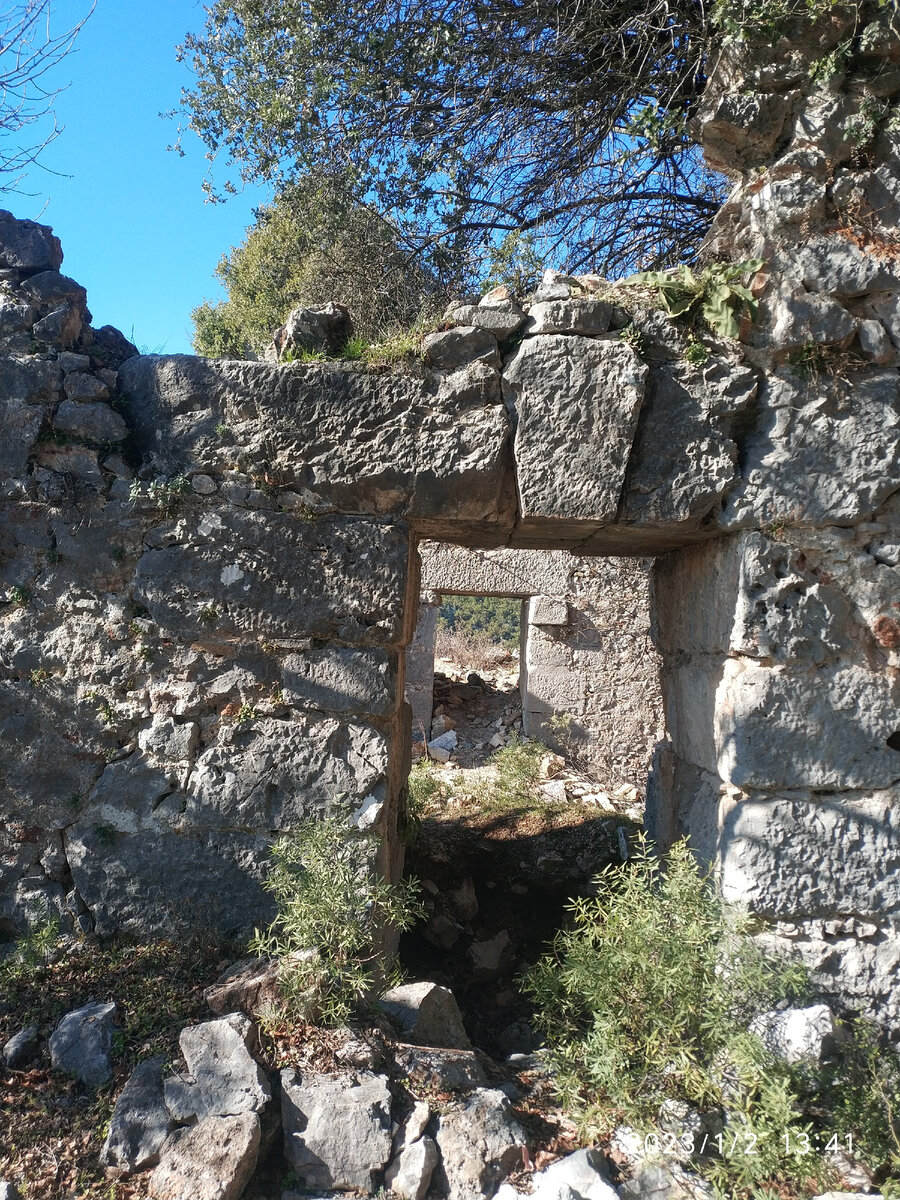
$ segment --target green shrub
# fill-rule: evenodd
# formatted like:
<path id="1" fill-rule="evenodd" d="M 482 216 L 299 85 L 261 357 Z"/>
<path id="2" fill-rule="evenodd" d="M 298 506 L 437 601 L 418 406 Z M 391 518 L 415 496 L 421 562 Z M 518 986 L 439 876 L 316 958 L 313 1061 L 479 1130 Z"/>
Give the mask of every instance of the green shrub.
<path id="1" fill-rule="evenodd" d="M 606 1133 L 622 1120 L 644 1133 L 654 1131 L 662 1103 L 672 1099 L 724 1118 L 726 1151 L 695 1160 L 694 1166 L 711 1182 L 715 1196 L 736 1200 L 772 1195 L 806 1196 L 834 1182 L 834 1175 L 821 1151 L 835 1134 L 843 1147 L 849 1134 L 858 1152 L 887 1179 L 900 1163 L 900 1067 L 867 1026 L 857 1021 L 853 1046 L 837 1050 L 823 1066 L 789 1065 L 771 1055 L 749 1028 L 753 1016 L 785 1000 L 803 1000 L 808 994 L 809 982 L 802 967 L 767 955 L 752 938 L 749 918 L 723 904 L 683 841 L 676 844 L 663 864 L 644 840 L 627 868 L 610 868 L 596 879 L 597 897 L 572 902 L 573 927 L 559 935 L 551 952 L 528 973 L 524 987 L 536 1004 L 537 1023 L 546 1035 L 560 1097 L 588 1137 Z M 814 1153 L 800 1153 L 809 1136 Z"/>
<path id="2" fill-rule="evenodd" d="M 56 948 L 60 940 L 61 932 L 59 917 L 46 911 L 35 913 L 30 917 L 28 933 L 14 943 L 10 951 L 0 961 L 0 986 L 5 988 L 16 982 L 29 976 L 49 963 L 52 953 Z"/>
<path id="3" fill-rule="evenodd" d="M 354 199 L 347 180 L 306 177 L 283 189 L 271 204 L 259 208 L 243 242 L 221 258 L 215 273 L 228 294 L 224 302 L 204 302 L 192 311 L 195 352 L 214 358 L 252 358 L 260 356 L 290 311 L 298 305 L 316 306 L 335 299 L 349 306 L 358 338 L 366 342 L 389 336 L 424 315 L 440 311 L 446 302 L 443 286 L 435 273 L 424 266 L 420 255 L 412 258 L 390 223 Z M 351 347 L 351 357 L 364 357 Z M 298 361 L 317 361 L 309 356 Z"/>
<path id="4" fill-rule="evenodd" d="M 681 317 L 690 322 L 701 316 L 712 331 L 721 336 L 736 338 L 739 334 L 741 318 L 745 315 L 754 318 L 758 306 L 748 287 L 741 282 L 741 277 L 756 274 L 764 264 L 762 260 L 755 259 L 731 263 L 714 263 L 697 272 L 685 264 L 665 271 L 643 272 L 630 277 L 622 282 L 625 286 L 645 286 L 655 290 L 658 300 L 669 316 Z"/>
<path id="5" fill-rule="evenodd" d="M 279 982 L 287 1014 L 304 1019 L 319 1018 L 324 1024 L 341 1025 L 378 982 L 379 936 L 384 928 L 408 929 L 421 914 L 417 884 L 411 880 L 392 885 L 373 873 L 374 839 L 360 833 L 336 816 L 307 820 L 291 833 L 279 839 L 272 848 L 273 861 L 265 886 L 275 897 L 278 914 L 265 932 L 256 931 L 250 947 L 254 952 L 280 959 Z"/>
<path id="6" fill-rule="evenodd" d="M 507 745 L 496 750 L 489 760 L 489 764 L 495 768 L 495 777 L 490 786 L 490 799 L 501 806 L 532 805 L 537 797 L 537 787 L 540 776 L 540 762 L 547 750 L 542 742 L 520 740 L 514 733 Z"/>

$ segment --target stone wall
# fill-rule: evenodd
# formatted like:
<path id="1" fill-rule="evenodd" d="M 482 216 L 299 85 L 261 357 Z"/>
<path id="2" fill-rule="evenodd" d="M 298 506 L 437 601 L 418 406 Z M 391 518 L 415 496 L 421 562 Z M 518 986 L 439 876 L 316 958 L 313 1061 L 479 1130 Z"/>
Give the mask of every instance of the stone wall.
<path id="1" fill-rule="evenodd" d="M 649 584 L 650 559 L 588 558 L 554 550 L 470 550 L 427 541 L 419 545 L 424 593 L 416 635 L 407 652 L 407 698 L 423 724 L 429 722 L 436 612 L 441 592 L 519 597 L 524 601 L 521 633 L 520 688 L 524 734 L 576 755 L 610 788 L 627 781 L 643 791 L 653 747 L 664 734 L 658 658 L 650 639 Z M 549 723 L 552 717 L 563 718 L 565 726 Z"/>
<path id="2" fill-rule="evenodd" d="M 896 983 L 900 660 L 900 263 L 895 233 L 900 202 L 897 45 L 878 15 L 834 13 L 772 48 L 726 44 L 697 126 L 712 164 L 733 173 L 736 187 L 709 237 L 711 254 L 765 259 L 752 284 L 760 315 L 738 343 L 687 331 L 634 288 L 550 273 L 526 306 L 499 292 L 450 312 L 445 328 L 425 339 L 424 361 L 393 373 L 352 365 L 209 362 L 185 356 L 139 357 L 115 330 L 91 330 L 83 289 L 59 273 L 60 245 L 47 229 L 0 214 L 0 398 L 3 406 L 0 653 L 0 918 L 8 935 L 23 927 L 29 900 L 59 905 L 87 930 L 157 932 L 202 925 L 237 934 L 266 916 L 262 879 L 270 840 L 303 817 L 341 808 L 381 835 L 384 871 L 396 873 L 411 722 L 403 698 L 404 654 L 417 617 L 420 584 L 414 547 L 423 537 L 478 548 L 564 550 L 583 555 L 658 556 L 653 601 L 669 739 L 655 755 L 651 824 L 663 841 L 685 831 L 721 872 L 726 891 L 780 921 L 779 932 L 873 1010 L 900 1024 Z M 854 39 L 844 71 L 823 82 L 813 65 L 848 36 Z"/>

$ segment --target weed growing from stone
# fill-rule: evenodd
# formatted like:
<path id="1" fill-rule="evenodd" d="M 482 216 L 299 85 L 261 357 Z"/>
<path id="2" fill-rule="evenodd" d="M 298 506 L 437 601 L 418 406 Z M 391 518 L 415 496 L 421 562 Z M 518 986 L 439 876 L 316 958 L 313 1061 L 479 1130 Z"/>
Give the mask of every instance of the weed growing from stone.
<path id="1" fill-rule="evenodd" d="M 753 1016 L 786 1001 L 804 1000 L 811 988 L 803 967 L 765 954 L 753 938 L 750 918 L 724 904 L 683 841 L 674 845 L 664 865 L 642 838 L 628 869 L 612 868 L 598 876 L 596 897 L 572 901 L 573 927 L 558 936 L 550 952 L 525 976 L 524 987 L 536 1005 L 536 1021 L 546 1037 L 559 1097 L 588 1137 L 603 1136 L 623 1121 L 644 1134 L 655 1133 L 662 1105 L 674 1101 L 697 1110 L 708 1127 L 726 1129 L 729 1154 L 718 1148 L 714 1134 L 701 1158 L 696 1136 L 688 1154 L 722 1200 L 754 1200 L 773 1188 L 776 1195 L 808 1195 L 835 1181 L 823 1153 L 803 1153 L 804 1146 L 846 1145 L 846 1135 L 884 1176 L 896 1171 L 900 1148 L 900 1069 L 892 1054 L 882 1053 L 871 1033 L 862 1037 L 863 1052 L 841 1053 L 821 1066 L 792 1066 L 772 1055 L 749 1027 Z"/>
<path id="2" fill-rule="evenodd" d="M 863 359 L 837 346 L 818 343 L 807 343 L 789 355 L 788 362 L 797 375 L 813 384 L 818 384 L 824 379 L 835 379 L 846 385 L 851 381 L 845 376 L 848 371 L 867 365 Z"/>
<path id="3" fill-rule="evenodd" d="M 132 480 L 129 491 L 129 501 L 133 504 L 142 501 L 168 513 L 192 491 L 190 480 L 184 476 L 176 476 L 170 479 L 155 479 L 145 486 L 138 480 Z"/>
<path id="4" fill-rule="evenodd" d="M 630 323 L 618 332 L 619 339 L 629 345 L 639 357 L 645 357 L 647 350 L 647 341 L 645 336 L 634 323 Z"/>
<path id="5" fill-rule="evenodd" d="M 378 983 L 380 933 L 386 928 L 407 930 L 423 912 L 418 899 L 418 883 L 409 879 L 393 885 L 378 876 L 372 868 L 377 842 L 335 816 L 307 820 L 272 846 L 273 861 L 265 886 L 275 898 L 278 914 L 266 932 L 256 931 L 251 944 L 252 952 L 279 958 L 279 983 L 287 1015 L 300 1020 L 317 1019 L 327 1026 L 343 1024 Z"/>
<path id="6" fill-rule="evenodd" d="M 716 335 L 732 338 L 738 338 L 741 320 L 745 315 L 752 320 L 756 316 L 757 305 L 752 293 L 741 279 L 757 273 L 764 264 L 763 260 L 753 259 L 733 263 L 725 262 L 713 263 L 698 272 L 684 264 L 664 271 L 642 272 L 622 281 L 620 286 L 646 287 L 655 292 L 657 300 L 670 317 L 680 317 L 690 323 L 701 317 Z"/>
<path id="7" fill-rule="evenodd" d="M 212 605 L 208 605 L 201 608 L 198 615 L 201 622 L 206 625 L 211 626 L 216 624 L 219 615 L 216 607 Z"/>
<path id="8" fill-rule="evenodd" d="M 706 346 L 693 335 L 689 335 L 687 341 L 687 346 L 685 352 L 685 358 L 687 362 L 693 365 L 700 366 L 705 365 L 709 359 L 709 352 Z"/>
<path id="9" fill-rule="evenodd" d="M 30 593 L 26 588 L 20 585 L 12 585 L 7 591 L 6 599 L 7 603 L 19 608 L 26 607 L 30 600 Z"/>
<path id="10" fill-rule="evenodd" d="M 257 719 L 258 714 L 255 708 L 247 702 L 241 704 L 234 718 L 234 723 L 239 726 L 245 726 Z"/>
<path id="11" fill-rule="evenodd" d="M 60 938 L 60 922 L 57 916 L 45 911 L 41 914 L 33 913 L 27 934 L 15 942 L 10 952 L 0 960 L 0 989 L 4 992 L 13 984 L 30 977 L 40 968 L 44 967 L 48 964 Z"/>

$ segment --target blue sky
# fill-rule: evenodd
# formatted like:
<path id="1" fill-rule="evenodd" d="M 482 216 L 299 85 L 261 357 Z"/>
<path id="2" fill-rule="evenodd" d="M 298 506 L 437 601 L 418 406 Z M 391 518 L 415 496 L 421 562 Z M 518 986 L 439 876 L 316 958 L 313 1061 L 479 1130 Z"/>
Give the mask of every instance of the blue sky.
<path id="1" fill-rule="evenodd" d="M 65 129 L 39 160 L 64 178 L 34 167 L 15 193 L 0 193 L 0 207 L 50 225 L 62 242 L 65 258 L 62 270 L 86 287 L 95 326 L 113 323 L 147 352 L 190 352 L 190 310 L 204 299 L 218 299 L 223 294 L 212 274 L 222 253 L 242 240 L 254 208 L 270 194 L 255 187 L 217 206 L 204 202 L 201 184 L 209 167 L 199 140 L 190 133 L 183 138 L 184 158 L 166 150 L 176 136 L 176 124 L 157 115 L 177 105 L 181 87 L 191 82 L 189 67 L 176 64 L 174 48 L 188 30 L 200 31 L 204 17 L 202 5 L 190 0 L 97 0 L 96 9 L 82 30 L 72 53 L 58 66 L 53 85 L 71 84 L 56 100 L 57 117 Z M 90 0 L 54 0 L 53 19 L 58 33 L 70 27 L 90 8 Z"/>

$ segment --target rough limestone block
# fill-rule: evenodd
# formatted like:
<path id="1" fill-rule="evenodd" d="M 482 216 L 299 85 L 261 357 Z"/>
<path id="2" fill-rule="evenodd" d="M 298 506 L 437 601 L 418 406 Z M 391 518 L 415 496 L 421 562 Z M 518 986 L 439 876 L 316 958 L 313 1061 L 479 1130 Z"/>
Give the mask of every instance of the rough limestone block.
<path id="1" fill-rule="evenodd" d="M 887 743 L 897 731 L 900 682 L 886 674 L 851 665 L 833 665 L 805 670 L 762 665 L 746 660 L 728 659 L 723 662 L 704 660 L 681 666 L 664 675 L 667 712 L 671 714 L 670 733 L 677 755 L 739 787 L 771 788 L 877 789 L 892 786 L 898 775 L 898 754 Z"/>
<path id="2" fill-rule="evenodd" d="M 217 362 L 185 356 L 143 356 L 129 360 L 119 371 L 119 388 L 127 398 L 139 448 L 168 476 L 188 471 L 225 469 L 234 456 L 216 429 L 225 423 L 239 443 L 245 467 L 278 479 L 280 487 L 296 491 L 315 512 L 412 515 L 437 520 L 452 512 L 457 519 L 512 523 L 506 499 L 509 427 L 495 368 L 476 362 L 438 381 L 432 373 L 376 375 L 344 365 Z"/>
<path id="3" fill-rule="evenodd" d="M 327 1077 L 288 1069 L 282 1072 L 282 1112 L 286 1156 L 302 1184 L 308 1188 L 374 1190 L 374 1176 L 386 1167 L 391 1151 L 391 1098 L 386 1076 L 360 1073 L 353 1079 Z"/>
<path id="4" fill-rule="evenodd" d="M 234 963 L 221 974 L 214 984 L 204 989 L 203 997 L 210 1009 L 219 1016 L 240 1011 L 256 1016 L 269 1004 L 278 999 L 279 960 L 267 958 L 247 958 Z"/>
<path id="5" fill-rule="evenodd" d="M 156 1200 L 230 1200 L 238 1200 L 256 1167 L 261 1140 L 260 1120 L 255 1113 L 245 1112 L 230 1116 L 210 1116 L 187 1128 L 176 1130 L 163 1146 L 160 1162 L 150 1177 L 148 1194 Z"/>
<path id="6" fill-rule="evenodd" d="M 585 1200 L 614 1200 L 619 1194 L 611 1184 L 609 1171 L 604 1154 L 596 1149 L 582 1149 L 566 1156 L 553 1163 L 543 1171 L 535 1173 L 532 1179 L 534 1200 L 557 1200 L 561 1196 L 572 1194 Z"/>
<path id="7" fill-rule="evenodd" d="M 453 371 L 475 361 L 485 362 L 496 369 L 500 368 L 500 358 L 497 345 L 497 335 L 486 326 L 476 326 L 473 322 L 463 321 L 454 329 L 428 334 L 423 341 L 423 350 L 426 362 L 438 370 Z"/>
<path id="8" fill-rule="evenodd" d="M 699 812 L 699 821 L 720 827 L 719 872 L 724 896 L 767 917 L 790 919 L 851 911 L 880 921 L 900 915 L 900 816 L 895 789 L 872 792 L 830 792 L 823 796 L 806 790 L 774 796 L 749 793 L 724 803 L 721 812 Z"/>
<path id="9" fill-rule="evenodd" d="M 97 1088 L 108 1082 L 112 1075 L 110 1056 L 112 1045 L 113 1024 L 117 1010 L 115 1002 L 93 1002 L 65 1015 L 51 1035 L 49 1041 L 51 1062 L 54 1068 L 73 1076 L 88 1087 Z"/>
<path id="10" fill-rule="evenodd" d="M 71 348 L 76 344 L 83 330 L 83 309 L 76 303 L 66 302 L 35 323 L 33 331 L 36 340 L 64 348 Z"/>
<path id="11" fill-rule="evenodd" d="M 375 716 L 389 716 L 395 707 L 396 659 L 381 650 L 359 650 L 337 647 L 326 647 L 286 656 L 282 662 L 282 690 L 285 702 L 296 707 L 335 713 L 351 713 Z"/>
<path id="12" fill-rule="evenodd" d="M 528 611 L 528 621 L 529 625 L 554 626 L 565 626 L 569 624 L 569 610 L 567 600 L 562 596 L 537 595 L 530 599 Z"/>
<path id="13" fill-rule="evenodd" d="M 405 1147 L 396 1156 L 386 1171 L 385 1178 L 386 1186 L 395 1194 L 405 1200 L 424 1200 L 435 1168 L 440 1158 L 435 1142 L 429 1137 L 422 1138 Z"/>
<path id="14" fill-rule="evenodd" d="M 127 436 L 128 428 L 122 417 L 106 404 L 98 402 L 79 402 L 67 398 L 59 406 L 53 418 L 54 428 L 65 434 L 88 441 L 104 444 L 119 442 Z"/>
<path id="15" fill-rule="evenodd" d="M 820 1064 L 827 1047 L 833 1040 L 836 1029 L 835 1017 L 829 1007 L 823 1003 L 801 1008 L 792 1008 L 759 1014 L 750 1022 L 749 1031 L 760 1037 L 767 1049 L 778 1058 L 790 1064 L 805 1062 Z"/>
<path id="16" fill-rule="evenodd" d="M 900 289 L 900 273 L 886 258 L 866 251 L 840 235 L 819 236 L 807 239 L 791 253 L 791 269 L 798 274 L 805 288 L 840 298 L 852 298 L 870 292 Z"/>
<path id="17" fill-rule="evenodd" d="M 18 220 L 7 210 L 0 210 L 0 268 L 9 268 L 31 272 L 57 270 L 62 263 L 63 255 L 59 239 L 54 236 L 50 227 L 28 220 Z"/>
<path id="18" fill-rule="evenodd" d="M 138 1064 L 117 1099 L 106 1138 L 100 1156 L 101 1163 L 130 1173 L 157 1164 L 160 1150 L 172 1128 L 172 1121 L 164 1103 L 162 1070 L 165 1059 L 160 1056 Z"/>
<path id="19" fill-rule="evenodd" d="M 503 306 L 485 305 L 462 305 L 450 312 L 450 319 L 461 325 L 490 331 L 498 341 L 503 341 L 519 330 L 525 322 L 525 313 L 512 304 Z M 432 337 L 441 335 L 428 335 Z"/>
<path id="20" fill-rule="evenodd" d="M 0 337 L 4 338 L 13 334 L 30 332 L 35 318 L 35 311 L 32 305 L 18 303 L 6 294 L 0 296 Z"/>
<path id="21" fill-rule="evenodd" d="M 531 305 L 525 333 L 529 336 L 540 334 L 566 333 L 597 336 L 608 332 L 614 307 L 612 303 L 593 298 L 576 297 L 571 299 L 541 302 Z"/>
<path id="22" fill-rule="evenodd" d="M 412 733 L 414 741 L 425 742 L 432 722 L 435 649 L 439 609 L 436 604 L 422 602 L 419 607 L 419 615 L 415 632 L 406 652 L 405 698 L 412 711 Z"/>
<path id="23" fill-rule="evenodd" d="M 683 363 L 664 363 L 654 367 L 648 378 L 641 422 L 629 467 L 625 499 L 625 521 L 653 527 L 696 523 L 710 512 L 738 479 L 737 447 L 731 435 L 731 425 L 752 403 L 759 386 L 755 372 L 725 359 L 713 359 L 702 368 Z"/>
<path id="24" fill-rule="evenodd" d="M 165 1104 L 173 1119 L 181 1122 L 208 1117 L 262 1112 L 273 1096 L 265 1073 L 254 1058 L 252 1052 L 257 1036 L 255 1026 L 243 1013 L 231 1013 L 221 1018 L 185 1028 L 179 1036 L 179 1045 L 186 1062 L 187 1078 L 179 1076 L 166 1079 L 164 1086 Z"/>
<path id="25" fill-rule="evenodd" d="M 325 517 L 310 522 L 282 514 L 224 508 L 203 512 L 195 509 L 193 529 L 181 531 L 175 544 L 168 545 L 168 525 L 159 531 L 158 545 L 145 551 L 136 567 L 135 597 L 146 605 L 153 620 L 167 630 L 187 636 L 210 635 L 202 614 L 211 607 L 217 612 L 216 636 L 313 637 L 365 645 L 385 645 L 401 641 L 409 538 L 403 524 L 388 524 L 366 519 Z"/>
<path id="26" fill-rule="evenodd" d="M 479 1089 L 459 1105 L 448 1109 L 439 1116 L 436 1138 L 442 1161 L 435 1175 L 448 1200 L 470 1200 L 492 1196 L 503 1177 L 521 1165 L 526 1140 L 522 1129 L 511 1115 L 509 1101 L 503 1092 L 491 1089 Z"/>
<path id="27" fill-rule="evenodd" d="M 10 1070 L 19 1070 L 26 1066 L 35 1058 L 38 1048 L 38 1025 L 30 1025 L 13 1034 L 4 1044 L 0 1053 L 4 1066 Z"/>
<path id="28" fill-rule="evenodd" d="M 774 149 L 781 135 L 789 112 L 790 96 L 755 93 L 724 94 L 712 92 L 706 99 L 698 114 L 697 123 L 707 161 L 711 167 L 729 174 L 742 174 L 749 166 L 764 162 Z"/>
<path id="29" fill-rule="evenodd" d="M 62 377 L 62 373 L 56 363 L 37 359 L 28 359 L 0 358 L 0 396 L 9 400 L 17 400 L 23 403 L 49 403 L 58 399 Z"/>
<path id="30" fill-rule="evenodd" d="M 267 837 L 244 829 L 174 832 L 163 817 L 164 804 L 146 817 L 136 832 L 121 832 L 92 820 L 74 824 L 67 830 L 67 854 L 75 887 L 92 914 L 97 935 L 103 937 L 119 932 L 130 932 L 143 937 L 168 936 L 200 928 L 215 931 L 227 938 L 243 939 L 272 920 L 273 903 L 261 885 L 270 861 Z"/>
<path id="31" fill-rule="evenodd" d="M 379 1005 L 397 1026 L 405 1040 L 425 1046 L 467 1050 L 471 1048 L 455 998 L 450 990 L 434 983 L 421 982 L 398 986 L 388 991 L 380 998 Z"/>
<path id="32" fill-rule="evenodd" d="M 618 340 L 600 341 L 576 336 L 542 335 L 525 340 L 504 371 L 504 396 L 516 423 L 514 452 L 524 526 L 549 519 L 601 525 L 615 518 L 644 391 L 648 368 L 628 345 Z"/>
<path id="33" fill-rule="evenodd" d="M 765 338 L 775 350 L 783 354 L 813 345 L 844 346 L 850 343 L 858 327 L 858 321 L 839 302 L 824 294 L 807 292 L 801 289 L 785 288 L 761 302 L 761 321 L 771 326 L 771 330 L 760 329 L 756 339 Z"/>
<path id="34" fill-rule="evenodd" d="M 623 1200 L 708 1200 L 710 1193 L 709 1185 L 697 1175 L 676 1164 L 660 1161 L 640 1163 L 631 1178 L 619 1185 L 618 1194 Z"/>
<path id="35" fill-rule="evenodd" d="M 389 766 L 389 743 L 385 734 L 371 726 L 327 717 L 304 716 L 290 722 L 270 718 L 257 720 L 237 730 L 229 742 L 213 746 L 201 753 L 189 777 L 182 823 L 195 827 L 249 828 L 263 830 L 290 829 L 307 817 L 324 813 L 341 795 L 358 805 L 365 797 L 382 795 Z"/>
<path id="36" fill-rule="evenodd" d="M 82 360 L 86 368 L 90 361 L 88 356 L 70 354 L 59 355 L 57 361 L 66 372 L 64 380 L 64 390 L 66 397 L 70 400 L 82 402 L 97 401 L 107 399 L 109 395 L 109 389 L 103 380 L 85 370 L 73 369 L 66 364 L 65 360 Z M 60 363 L 61 358 L 64 362 Z"/>
<path id="37" fill-rule="evenodd" d="M 896 488 L 900 462 L 900 373 L 881 370 L 858 374 L 851 387 L 835 379 L 820 379 L 815 385 L 788 375 L 770 377 L 762 391 L 757 421 L 745 444 L 741 481 L 728 498 L 720 522 L 726 530 L 784 521 L 818 526 L 854 523 L 875 510 Z"/>
<path id="38" fill-rule="evenodd" d="M 74 304 L 83 310 L 86 304 L 87 294 L 85 288 L 74 280 L 54 270 L 48 270 L 29 277 L 20 286 L 20 291 L 42 306 L 54 309 L 67 302 Z"/>
<path id="39" fill-rule="evenodd" d="M 759 660 L 809 664 L 833 661 L 852 651 L 864 635 L 850 596 L 845 593 L 846 580 L 823 582 L 830 574 L 819 560 L 831 561 L 808 546 L 816 539 L 804 532 L 794 535 L 791 541 L 779 541 L 760 533 L 749 533 L 690 548 L 657 561 L 654 568 L 655 634 L 659 648 L 669 655 L 738 654 Z M 846 546 L 836 541 L 834 551 L 846 561 Z"/>
<path id="40" fill-rule="evenodd" d="M 398 1045 L 395 1050 L 395 1060 L 400 1071 L 419 1087 L 444 1092 L 466 1092 L 486 1085 L 487 1079 L 474 1051 Z"/>
<path id="41" fill-rule="evenodd" d="M 560 596 L 568 593 L 574 562 L 571 554 L 563 550 L 515 550 L 504 548 L 489 550 L 475 550 L 433 541 L 422 541 L 418 547 L 421 560 L 421 587 L 423 591 L 489 594 L 529 597 L 537 592 Z"/>
<path id="42" fill-rule="evenodd" d="M 0 425 L 3 431 L 3 438 L 0 442 L 0 476 L 4 481 L 25 475 L 30 452 L 35 445 L 46 415 L 45 408 L 13 398 L 9 399 L 0 397 Z"/>

